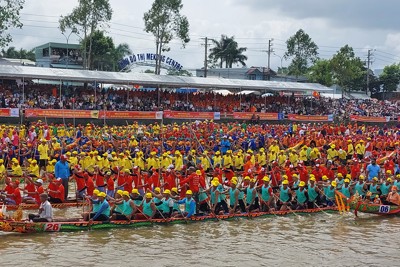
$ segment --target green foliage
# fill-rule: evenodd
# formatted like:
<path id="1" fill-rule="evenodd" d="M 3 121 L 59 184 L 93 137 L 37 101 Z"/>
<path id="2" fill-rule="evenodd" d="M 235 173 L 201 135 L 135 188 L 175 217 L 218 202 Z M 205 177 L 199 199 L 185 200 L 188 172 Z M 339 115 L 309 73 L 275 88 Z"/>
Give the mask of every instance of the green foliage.
<path id="1" fill-rule="evenodd" d="M 242 66 L 246 66 L 245 61 L 248 59 L 246 55 L 242 54 L 248 49 L 245 47 L 238 47 L 238 43 L 234 40 L 234 36 L 230 37 L 225 35 L 221 35 L 221 39 L 219 41 L 212 39 L 211 40 L 214 45 L 214 47 L 210 49 L 209 59 L 215 64 L 219 61 L 219 67 L 222 68 L 225 62 L 225 68 L 232 68 L 233 64 L 241 64 Z"/>
<path id="2" fill-rule="evenodd" d="M 170 69 L 167 71 L 167 75 L 180 76 L 186 76 L 191 77 L 192 75 L 193 74 L 186 70 L 181 70 L 179 71 L 175 69 Z"/>
<path id="3" fill-rule="evenodd" d="M 308 69 L 309 65 L 315 62 L 318 58 L 318 47 L 312 40 L 308 34 L 301 29 L 300 28 L 297 32 L 286 41 L 287 51 L 284 56 L 286 58 L 284 59 L 293 58 L 291 63 L 288 68 L 290 75 L 294 75 L 297 77 L 306 74 Z"/>
<path id="4" fill-rule="evenodd" d="M 366 69 L 364 66 L 364 64 L 359 57 L 356 57 L 352 47 L 345 45 L 332 57 L 331 61 L 331 65 L 333 73 L 333 79 L 335 83 L 342 87 L 345 91 L 354 90 L 363 90 L 363 79 L 366 74 Z"/>
<path id="5" fill-rule="evenodd" d="M 91 60 L 89 63 L 89 69 L 95 69 L 105 71 L 119 71 L 117 64 L 118 61 L 125 56 L 131 54 L 132 52 L 128 44 L 124 43 L 117 46 L 115 46 L 112 38 L 108 36 L 105 36 L 103 31 L 95 31 L 92 35 L 87 37 L 92 39 L 92 55 Z M 87 42 L 88 40 L 83 39 L 82 42 Z"/>
<path id="6" fill-rule="evenodd" d="M 23 24 L 20 21 L 20 12 L 23 8 L 25 0 L 0 0 L 0 48 L 7 46 L 12 40 L 12 37 L 7 31 L 13 28 L 22 28 Z"/>
<path id="7" fill-rule="evenodd" d="M 393 65 L 385 66 L 382 73 L 379 77 L 382 84 L 383 90 L 383 91 L 388 92 L 396 91 L 398 86 L 400 82 L 400 65 L 398 64 L 391 64 Z"/>
<path id="8" fill-rule="evenodd" d="M 310 82 L 319 83 L 321 84 L 329 87 L 333 85 L 332 68 L 330 60 L 317 60 L 314 65 L 310 67 L 308 72 L 306 75 Z"/>
<path id="9" fill-rule="evenodd" d="M 8 49 L 6 50 L 2 49 L 1 53 L 1 57 L 7 58 L 20 59 L 28 59 L 32 61 L 36 61 L 34 49 L 30 50 L 29 51 L 21 48 L 20 50 L 16 50 L 16 48 L 14 47 L 8 47 Z"/>
<path id="10" fill-rule="evenodd" d="M 143 72 L 146 73 L 151 74 L 155 74 L 155 71 L 153 70 L 147 69 Z"/>
<path id="11" fill-rule="evenodd" d="M 181 0 L 154 0 L 151 9 L 144 14 L 143 18 L 145 25 L 145 31 L 153 34 L 156 40 L 156 54 L 162 55 L 163 52 L 171 50 L 167 45 L 175 38 L 181 40 L 183 48 L 190 41 L 189 34 L 189 23 L 187 17 L 180 14 L 183 5 Z M 161 62 L 161 58 L 156 60 L 155 74 L 160 74 Z"/>
<path id="12" fill-rule="evenodd" d="M 111 20 L 113 12 L 110 5 L 109 0 L 79 0 L 78 6 L 73 9 L 71 13 L 65 16 L 61 16 L 59 20 L 59 26 L 60 30 L 64 33 L 69 29 L 79 34 L 83 34 L 82 40 L 83 50 L 88 52 L 84 56 L 84 68 L 86 69 L 92 61 L 92 39 L 93 33 L 97 30 L 108 26 L 108 22 Z"/>

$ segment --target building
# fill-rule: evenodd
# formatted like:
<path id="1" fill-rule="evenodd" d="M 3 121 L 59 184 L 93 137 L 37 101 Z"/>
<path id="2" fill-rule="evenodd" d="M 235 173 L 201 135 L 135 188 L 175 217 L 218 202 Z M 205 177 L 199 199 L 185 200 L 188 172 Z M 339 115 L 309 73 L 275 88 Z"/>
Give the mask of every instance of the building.
<path id="1" fill-rule="evenodd" d="M 207 70 L 207 77 L 214 77 L 230 79 L 255 80 L 266 80 L 276 81 L 299 82 L 307 82 L 307 79 L 304 77 L 297 77 L 286 75 L 278 74 L 274 71 L 265 67 L 255 67 L 253 66 L 249 68 L 243 67 L 245 68 L 213 68 Z M 204 68 L 200 69 L 196 69 L 196 77 L 204 77 Z"/>
<path id="2" fill-rule="evenodd" d="M 78 44 L 74 44 L 56 43 L 50 42 L 37 47 L 35 49 L 36 65 L 39 67 L 53 68 L 74 69 L 83 69 L 83 58 L 81 54 L 81 46 Z"/>
<path id="3" fill-rule="evenodd" d="M 35 66 L 36 64 L 35 62 L 28 59 L 23 59 L 5 58 L 0 58 L 0 65 L 18 66 Z"/>

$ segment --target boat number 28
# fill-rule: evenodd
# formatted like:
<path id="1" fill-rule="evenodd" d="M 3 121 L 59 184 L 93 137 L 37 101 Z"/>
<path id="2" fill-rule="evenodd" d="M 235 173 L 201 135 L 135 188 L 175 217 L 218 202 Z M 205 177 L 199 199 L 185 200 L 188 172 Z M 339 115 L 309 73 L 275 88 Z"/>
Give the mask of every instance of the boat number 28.
<path id="1" fill-rule="evenodd" d="M 61 228 L 59 223 L 47 223 L 45 227 L 45 231 L 48 232 L 56 232 L 60 231 L 60 227 Z"/>
<path id="2" fill-rule="evenodd" d="M 379 209 L 379 213 L 389 213 L 390 211 L 390 206 L 388 205 L 380 205 Z"/>

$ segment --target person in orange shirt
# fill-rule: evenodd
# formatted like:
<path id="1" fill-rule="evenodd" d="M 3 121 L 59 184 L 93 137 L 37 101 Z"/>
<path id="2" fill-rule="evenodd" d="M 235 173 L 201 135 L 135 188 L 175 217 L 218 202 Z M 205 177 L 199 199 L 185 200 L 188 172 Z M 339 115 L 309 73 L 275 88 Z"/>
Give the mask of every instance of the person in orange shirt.
<path id="1" fill-rule="evenodd" d="M 394 204 L 398 206 L 400 206 L 400 196 L 397 190 L 398 190 L 396 186 L 392 186 L 391 191 L 388 195 L 386 201 L 390 203 Z"/>
<path id="2" fill-rule="evenodd" d="M 62 179 L 60 178 L 56 179 L 54 178 L 50 183 L 47 190 L 49 195 L 49 199 L 50 203 L 63 203 L 65 200 L 64 191 L 65 193 L 64 187 L 62 184 Z"/>
<path id="3" fill-rule="evenodd" d="M 10 183 L 10 187 L 8 192 L 5 193 L 7 194 L 1 195 L 0 196 L 0 200 L 4 202 L 7 205 L 18 205 L 22 203 L 22 198 L 21 193 L 19 187 L 19 180 L 17 180 L 13 183 Z"/>

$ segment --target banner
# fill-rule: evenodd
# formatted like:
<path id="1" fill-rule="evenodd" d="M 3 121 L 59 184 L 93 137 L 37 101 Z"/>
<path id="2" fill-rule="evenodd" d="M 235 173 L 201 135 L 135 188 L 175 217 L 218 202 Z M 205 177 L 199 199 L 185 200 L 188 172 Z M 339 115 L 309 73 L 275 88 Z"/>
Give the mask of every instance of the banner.
<path id="1" fill-rule="evenodd" d="M 25 112 L 25 116 L 28 118 L 38 118 L 36 117 L 45 118 L 85 118 L 98 119 L 99 117 L 99 111 L 95 110 L 80 110 L 58 109 L 26 109 Z"/>
<path id="2" fill-rule="evenodd" d="M 177 111 L 164 111 L 164 118 L 173 119 L 184 119 L 191 120 L 189 119 L 197 120 L 195 119 L 204 120 L 206 119 L 211 120 L 217 119 L 221 116 L 219 112 L 195 112 Z"/>
<path id="3" fill-rule="evenodd" d="M 20 116 L 20 112 L 18 108 L 10 108 L 10 117 L 18 117 Z"/>
<path id="4" fill-rule="evenodd" d="M 362 122 L 372 122 L 379 123 L 379 122 L 383 123 L 388 122 L 390 121 L 390 117 L 373 117 L 365 116 L 351 115 L 350 118 L 351 121 Z"/>
<path id="5" fill-rule="evenodd" d="M 244 120 L 248 120 L 252 119 L 253 115 L 254 115 L 257 120 L 257 116 L 261 117 L 260 118 L 260 120 L 279 120 L 279 114 L 277 113 L 262 113 L 258 112 L 254 113 L 250 112 L 233 112 L 233 118 L 236 119 Z"/>
<path id="6" fill-rule="evenodd" d="M 6 108 L 1 108 L 0 111 L 0 117 L 10 117 L 10 109 Z"/>
<path id="7" fill-rule="evenodd" d="M 156 112 L 152 112 L 132 111 L 99 111 L 99 118 L 102 119 L 150 119 L 154 120 L 157 119 Z"/>
<path id="8" fill-rule="evenodd" d="M 295 121 L 308 121 L 327 122 L 332 122 L 333 120 L 333 115 L 302 115 L 292 114 L 288 114 L 288 120 Z"/>

